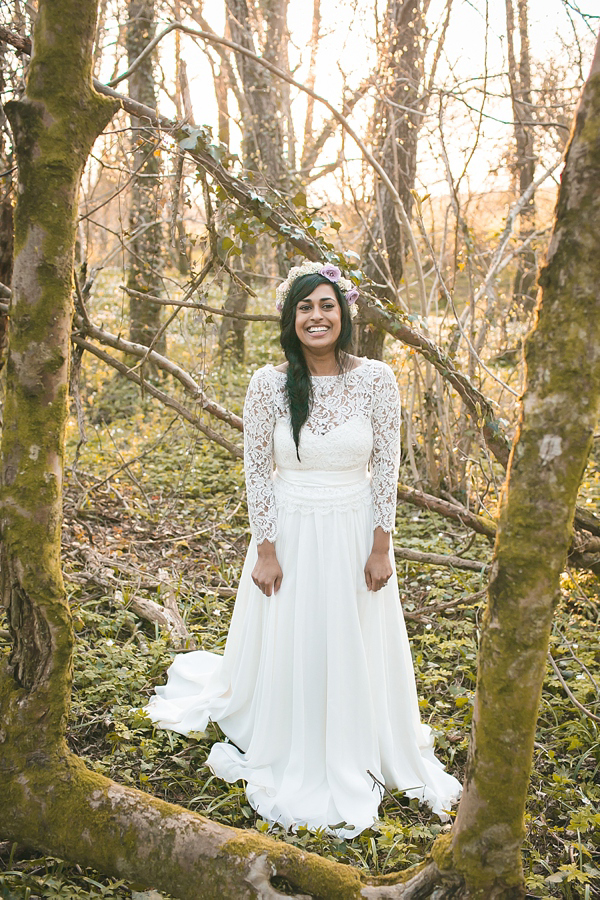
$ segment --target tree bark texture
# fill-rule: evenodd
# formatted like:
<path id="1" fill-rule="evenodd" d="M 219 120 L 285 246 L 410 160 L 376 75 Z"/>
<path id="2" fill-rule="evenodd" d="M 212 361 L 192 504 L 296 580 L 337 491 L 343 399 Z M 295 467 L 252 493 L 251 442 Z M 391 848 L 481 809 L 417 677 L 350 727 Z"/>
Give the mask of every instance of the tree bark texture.
<path id="1" fill-rule="evenodd" d="M 1 522 L 3 541 L 2 588 L 14 641 L 11 663 L 16 683 L 36 701 L 27 707 L 43 727 L 56 728 L 66 714 L 65 694 L 49 690 L 48 673 L 58 671 L 67 684 L 71 666 L 71 636 L 59 560 L 62 501 L 62 471 L 71 317 L 71 291 L 77 198 L 81 171 L 93 143 L 115 110 L 115 104 L 93 92 L 91 85 L 91 53 L 95 21 L 95 4 L 91 0 L 41 3 L 35 30 L 35 55 L 31 61 L 25 99 L 8 103 L 6 109 L 12 128 L 19 173 L 15 228 L 15 250 L 2 450 L 2 489 Z"/>
<path id="2" fill-rule="evenodd" d="M 111 105 L 91 91 L 90 72 L 95 5 L 93 0 L 40 0 L 30 77 L 25 100 L 8 108 L 17 146 L 19 184 L 5 426 L 2 445 L 2 515 L 4 596 L 15 646 L 0 683 L 0 835 L 185 898 L 280 898 L 276 877 L 298 898 L 389 900 L 419 897 L 515 898 L 523 896 L 519 855 L 525 794 L 552 610 L 571 532 L 576 494 L 595 427 L 600 395 L 600 302 L 597 295 L 600 162 L 600 49 L 582 99 L 568 153 L 548 261 L 541 279 L 543 294 L 537 327 L 527 345 L 528 383 L 502 511 L 481 648 L 472 747 L 466 786 L 453 835 L 434 846 L 433 861 L 416 873 L 374 878 L 261 835 L 229 829 L 91 772 L 66 750 L 64 735 L 71 676 L 72 630 L 59 567 L 64 424 L 66 419 L 71 286 L 77 188 L 83 164 L 94 138 L 111 114 Z"/>
<path id="3" fill-rule="evenodd" d="M 224 356 L 229 354 L 240 363 L 244 361 L 245 351 L 245 336 L 247 321 L 235 316 L 224 316 L 221 321 L 219 329 L 219 345 L 220 353 Z M 248 298 L 248 293 L 239 282 L 250 284 L 251 276 L 238 270 L 237 274 L 239 281 L 231 277 L 229 279 L 227 296 L 222 308 L 238 314 L 244 314 L 247 308 Z M 254 245 L 247 244 L 244 249 L 243 264 L 249 272 L 256 263 L 256 249 Z"/>
<path id="4" fill-rule="evenodd" d="M 265 68 L 238 52 L 236 56 L 236 64 L 241 83 L 243 102 L 241 111 L 243 128 L 242 155 L 243 166 L 272 188 L 287 195 L 290 187 L 285 149 L 285 132 L 283 110 L 283 98 L 287 85 L 279 81 Z M 245 0 L 226 0 L 228 27 L 233 41 L 254 52 L 254 34 L 258 34 L 258 43 L 265 58 L 287 72 L 287 12 L 288 0 L 262 0 L 251 8 Z M 246 322 L 232 317 L 222 319 L 219 332 L 219 345 L 222 353 L 229 350 L 238 361 L 244 361 Z M 238 313 L 245 313 L 247 306 L 248 296 L 239 283 L 231 278 L 225 308 Z M 245 272 L 250 272 L 256 267 L 256 246 L 247 242 L 243 249 L 242 261 Z M 286 264 L 278 248 L 278 267 L 283 277 Z M 237 270 L 241 281 L 245 281 L 250 277 Z"/>
<path id="5" fill-rule="evenodd" d="M 13 154 L 5 151 L 4 142 L 0 140 L 0 165 L 3 171 L 8 172 L 4 177 L 0 190 L 0 283 L 6 286 L 10 285 L 12 279 L 13 259 L 13 213 L 12 202 L 14 187 L 13 177 L 10 170 L 13 166 Z M 0 311 L 0 369 L 4 367 L 8 336 L 8 319 L 6 313 Z M 3 72 L 5 59 L 8 48 L 0 43 L 0 91 L 4 91 L 6 86 Z M 7 122 L 4 112 L 0 107 L 0 126 L 4 126 Z"/>
<path id="6" fill-rule="evenodd" d="M 241 110 L 244 130 L 242 151 L 244 164 L 247 168 L 262 173 L 266 181 L 275 189 L 285 190 L 287 179 L 287 168 L 284 155 L 284 136 L 282 126 L 279 87 L 272 73 L 244 55 L 236 53 L 236 64 L 240 77 L 246 109 Z M 260 48 L 266 59 L 285 70 L 287 69 L 287 0 L 261 0 L 252 16 L 246 0 L 226 0 L 229 30 L 233 41 L 255 53 L 253 34 L 257 32 Z M 260 17 L 256 21 L 257 10 Z"/>
<path id="7" fill-rule="evenodd" d="M 143 131 L 150 124 L 141 117 L 131 115 L 133 168 L 136 173 L 130 194 L 129 231 L 130 237 L 127 286 L 139 292 L 160 295 L 162 286 L 161 276 L 165 253 L 160 207 L 160 159 L 154 134 Z M 153 39 L 155 31 L 155 15 L 154 0 L 129 0 L 126 40 L 129 66 Z M 151 344 L 160 327 L 161 305 L 130 295 L 130 340 L 147 346 Z M 153 55 L 149 54 L 129 77 L 129 97 L 155 110 L 156 102 Z M 159 353 L 165 353 L 166 339 L 162 335 L 155 346 Z"/>
<path id="8" fill-rule="evenodd" d="M 312 91 L 315 87 L 316 75 L 316 66 L 321 26 L 321 0 L 313 0 L 313 10 L 312 27 L 310 43 L 310 56 L 308 72 L 305 83 Z M 310 174 L 309 154 L 313 144 L 314 104 L 314 98 L 308 95 L 304 127 L 301 166 L 306 175 Z"/>
<path id="9" fill-rule="evenodd" d="M 514 125 L 515 151 L 515 171 L 518 195 L 523 196 L 535 179 L 535 166 L 534 131 L 530 124 L 533 114 L 528 25 L 528 0 L 517 0 L 519 43 L 519 63 L 516 59 L 514 38 L 515 34 L 514 0 L 506 0 L 507 40 L 509 77 Z M 530 248 L 520 256 L 513 284 L 513 297 L 519 305 L 531 310 L 535 302 L 537 266 L 534 248 Z M 535 228 L 535 198 L 533 194 L 519 216 L 519 241 L 525 241 Z"/>
<path id="10" fill-rule="evenodd" d="M 12 184 L 9 178 L 7 185 L 0 192 L 0 284 L 9 285 L 12 279 L 13 257 L 13 229 Z M 0 312 L 0 369 L 4 367 L 8 338 L 8 317 L 5 312 Z"/>
<path id="11" fill-rule="evenodd" d="M 409 218 L 412 211 L 418 134 L 422 120 L 422 90 L 424 71 L 424 18 L 421 0 L 388 0 L 383 29 L 379 47 L 378 91 L 371 127 L 375 155 L 395 185 Z M 375 202 L 369 224 L 369 233 L 362 251 L 365 273 L 377 284 L 387 284 L 379 293 L 392 302 L 396 298 L 404 269 L 404 246 L 402 226 L 398 219 L 393 198 L 387 189 L 375 180 Z M 359 318 L 357 324 L 357 353 L 373 358 L 382 358 L 385 331 Z"/>
<path id="12" fill-rule="evenodd" d="M 452 866 L 463 874 L 475 898 L 515 898 L 524 896 L 520 849 L 524 834 L 524 812 L 539 701 L 545 672 L 551 622 L 572 533 L 577 491 L 584 471 L 598 417 L 600 401 L 600 250 L 600 40 L 591 73 L 580 100 L 567 152 L 548 255 L 539 280 L 541 288 L 536 323 L 526 342 L 527 385 L 523 398 L 520 421 L 511 456 L 500 515 L 489 589 L 489 599 L 481 638 L 472 735 L 465 786 L 452 835 Z"/>

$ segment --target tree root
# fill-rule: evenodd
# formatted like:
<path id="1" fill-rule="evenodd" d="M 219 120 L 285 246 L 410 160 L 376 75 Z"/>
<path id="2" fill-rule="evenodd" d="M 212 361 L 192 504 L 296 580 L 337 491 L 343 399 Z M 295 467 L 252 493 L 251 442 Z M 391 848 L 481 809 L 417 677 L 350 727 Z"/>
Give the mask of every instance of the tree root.
<path id="1" fill-rule="evenodd" d="M 117 877 L 132 880 L 147 887 L 168 892 L 182 900 L 229 900 L 279 900 L 285 896 L 303 900 L 412 900 L 429 897 L 456 897 L 456 876 L 446 876 L 433 862 L 406 873 L 372 878 L 350 866 L 336 863 L 251 830 L 245 831 L 218 824 L 138 790 L 118 784 L 86 768 L 80 759 L 66 752 L 50 756 L 37 751 L 36 761 L 19 771 L 7 761 L 23 758 L 15 746 L 7 748 L 0 771 L 4 787 L 0 803 L 0 819 L 11 824 L 11 840 Z M 278 883 L 287 887 L 285 895 L 278 888 Z"/>

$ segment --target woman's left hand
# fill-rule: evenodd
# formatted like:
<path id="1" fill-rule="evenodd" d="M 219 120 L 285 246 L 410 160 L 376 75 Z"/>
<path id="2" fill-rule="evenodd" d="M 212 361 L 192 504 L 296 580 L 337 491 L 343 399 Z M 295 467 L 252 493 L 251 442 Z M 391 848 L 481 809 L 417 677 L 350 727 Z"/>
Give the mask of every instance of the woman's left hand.
<path id="1" fill-rule="evenodd" d="M 387 551 L 373 549 L 368 559 L 364 570 L 367 589 L 374 592 L 378 591 L 387 583 L 393 572 L 388 549 Z"/>

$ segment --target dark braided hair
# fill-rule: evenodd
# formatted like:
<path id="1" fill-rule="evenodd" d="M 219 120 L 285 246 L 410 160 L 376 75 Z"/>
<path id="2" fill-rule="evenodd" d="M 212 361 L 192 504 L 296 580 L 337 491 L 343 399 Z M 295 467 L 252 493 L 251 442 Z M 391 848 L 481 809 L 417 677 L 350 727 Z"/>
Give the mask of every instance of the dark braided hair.
<path id="1" fill-rule="evenodd" d="M 293 282 L 282 307 L 280 327 L 280 343 L 288 363 L 286 382 L 285 388 L 290 412 L 292 432 L 299 461 L 299 442 L 301 429 L 308 417 L 313 397 L 311 378 L 302 347 L 295 328 L 296 306 L 320 285 L 325 284 L 332 287 L 341 310 L 341 330 L 334 349 L 336 359 L 340 372 L 344 371 L 348 364 L 346 356 L 352 349 L 352 322 L 348 306 L 338 285 L 320 274 L 308 274 L 299 277 Z"/>

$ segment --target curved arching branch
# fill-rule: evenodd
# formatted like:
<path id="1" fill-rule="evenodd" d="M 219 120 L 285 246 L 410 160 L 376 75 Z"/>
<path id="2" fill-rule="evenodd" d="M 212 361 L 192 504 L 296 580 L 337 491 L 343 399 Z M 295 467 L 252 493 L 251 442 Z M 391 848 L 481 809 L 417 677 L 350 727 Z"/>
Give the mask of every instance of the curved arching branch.
<path id="1" fill-rule="evenodd" d="M 366 161 L 382 181 L 392 198 L 398 218 L 405 232 L 413 257 L 417 278 L 419 293 L 422 304 L 426 305 L 426 292 L 423 272 L 416 240 L 404 205 L 396 188 L 382 165 L 378 162 L 343 114 L 338 110 L 324 97 L 309 87 L 298 82 L 287 73 L 269 61 L 239 44 L 224 38 L 219 37 L 212 33 L 189 27 L 180 22 L 171 22 L 152 40 L 126 71 L 110 82 L 107 87 L 112 87 L 129 77 L 164 37 L 175 30 L 202 39 L 208 43 L 223 45 L 243 55 L 269 70 L 278 77 L 326 107 L 333 117 L 353 140 Z"/>

